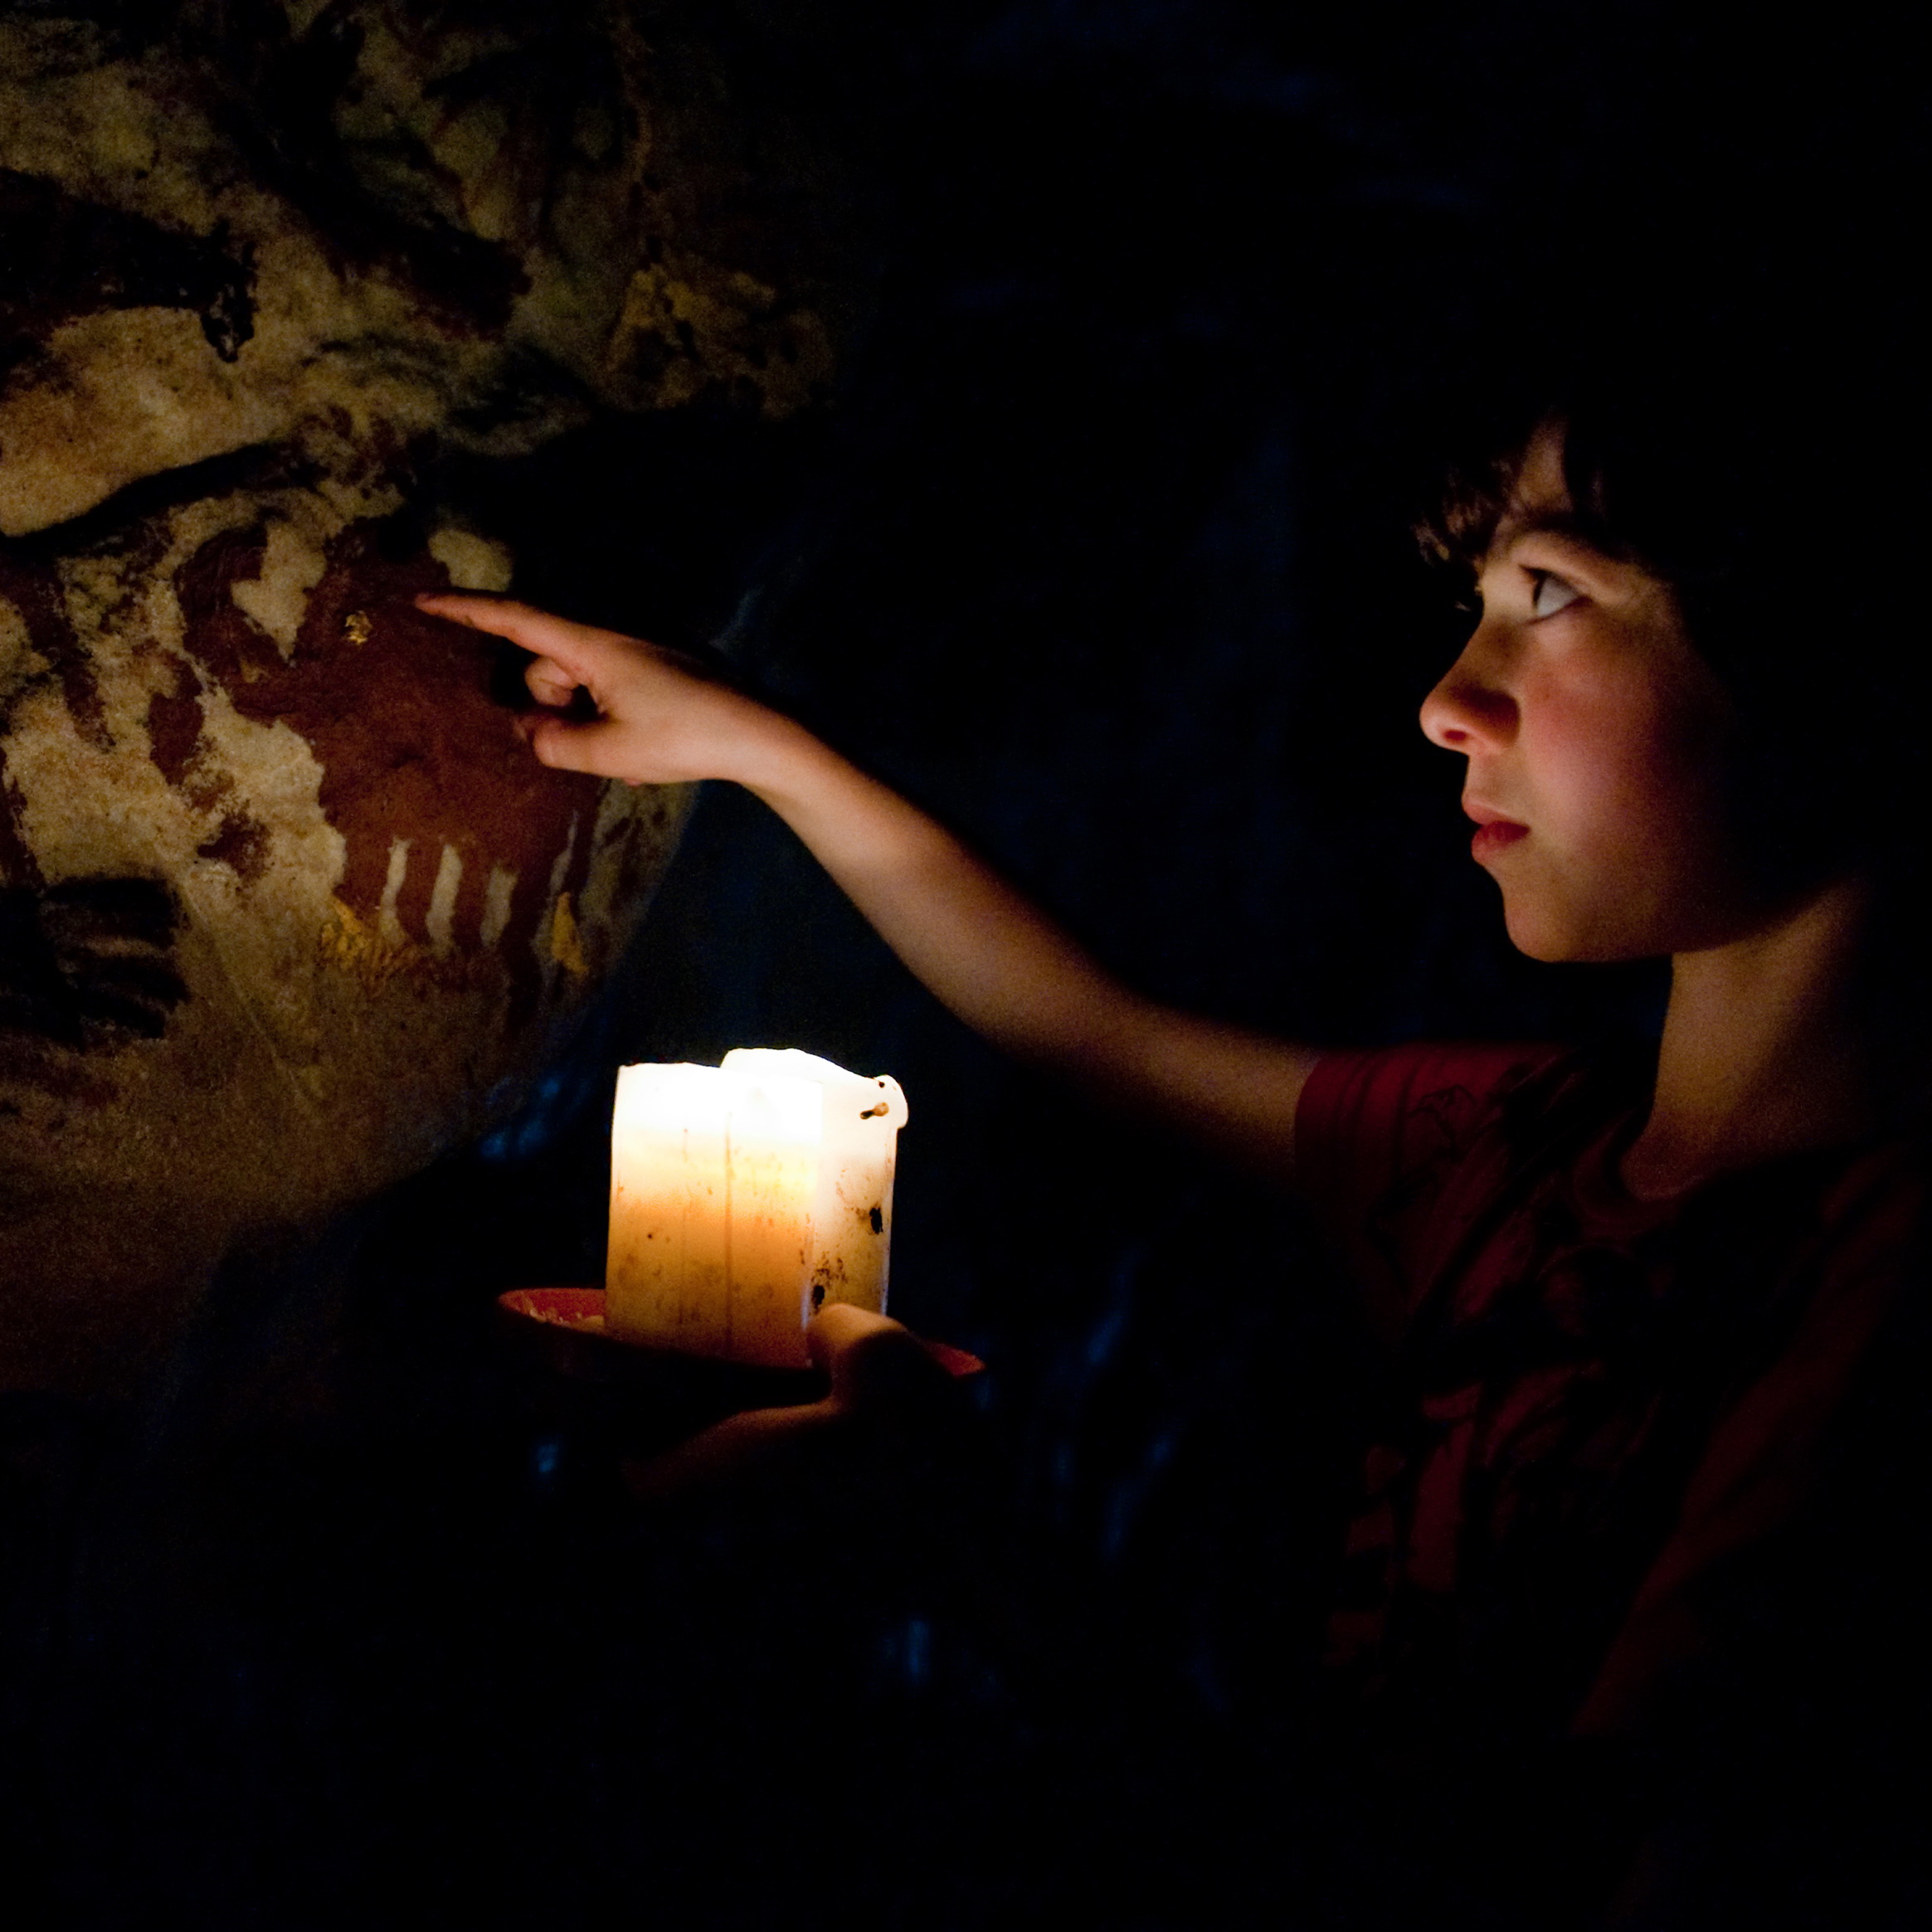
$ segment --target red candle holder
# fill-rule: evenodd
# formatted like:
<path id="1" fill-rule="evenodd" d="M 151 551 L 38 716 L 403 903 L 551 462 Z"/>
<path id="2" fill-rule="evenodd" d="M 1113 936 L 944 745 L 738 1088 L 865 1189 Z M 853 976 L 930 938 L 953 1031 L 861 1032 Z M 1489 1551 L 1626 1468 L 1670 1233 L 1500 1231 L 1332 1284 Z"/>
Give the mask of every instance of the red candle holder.
<path id="1" fill-rule="evenodd" d="M 675 1443 L 728 1416 L 752 1409 L 797 1405 L 823 1399 L 829 1385 L 822 1371 L 747 1365 L 641 1345 L 611 1334 L 605 1326 L 605 1291 L 587 1287 L 540 1287 L 509 1290 L 496 1297 L 501 1330 L 522 1360 L 560 1394 L 570 1393 L 570 1407 L 626 1454 L 648 1453 Z M 916 1337 L 929 1356 L 956 1379 L 983 1372 L 980 1359 L 945 1344 Z"/>

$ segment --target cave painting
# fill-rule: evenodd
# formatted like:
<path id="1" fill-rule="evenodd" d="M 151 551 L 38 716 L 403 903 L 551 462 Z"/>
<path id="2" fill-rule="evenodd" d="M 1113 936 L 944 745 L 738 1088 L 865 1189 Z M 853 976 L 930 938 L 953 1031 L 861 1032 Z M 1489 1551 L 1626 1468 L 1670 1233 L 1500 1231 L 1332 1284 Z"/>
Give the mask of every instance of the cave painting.
<path id="1" fill-rule="evenodd" d="M 623 946 L 674 844 L 687 796 L 544 771 L 520 743 L 503 647 L 417 613 L 418 591 L 508 586 L 514 562 L 499 543 L 440 508 L 421 482 L 436 448 L 513 456 L 602 411 L 709 405 L 778 415 L 812 399 L 830 369 L 829 329 L 769 273 L 706 251 L 690 199 L 664 187 L 677 109 L 650 95 L 646 53 L 617 6 L 558 22 L 522 8 L 264 2 L 252 9 L 188 8 L 153 38 L 0 8 L 0 1386 L 113 1386 L 165 1344 L 236 1238 L 324 1212 L 400 1177 L 504 1112 Z"/>

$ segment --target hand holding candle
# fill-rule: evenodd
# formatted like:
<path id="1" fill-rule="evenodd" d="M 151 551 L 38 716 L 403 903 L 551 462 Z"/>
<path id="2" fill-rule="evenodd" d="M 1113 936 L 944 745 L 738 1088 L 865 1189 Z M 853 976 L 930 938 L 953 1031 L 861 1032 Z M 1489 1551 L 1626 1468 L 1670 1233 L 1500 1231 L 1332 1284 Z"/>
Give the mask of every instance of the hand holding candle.
<path id="1" fill-rule="evenodd" d="M 606 1317 L 611 1331 L 622 1339 L 769 1366 L 809 1366 L 804 1324 L 828 1301 L 883 1312 L 886 1295 L 897 1131 L 908 1117 L 903 1093 L 889 1076 L 868 1079 L 796 1050 L 737 1049 L 717 1068 L 684 1065 L 621 1068 L 614 1121 Z"/>
<path id="2" fill-rule="evenodd" d="M 662 1453 L 622 1463 L 625 1484 L 640 1501 L 658 1504 L 728 1487 L 738 1496 L 810 1493 L 798 1511 L 821 1525 L 844 1516 L 876 1527 L 904 1511 L 917 1517 L 935 1508 L 950 1508 L 948 1479 L 971 1481 L 981 1467 L 974 1409 L 958 1379 L 971 1359 L 922 1341 L 894 1321 L 849 1305 L 829 1303 L 805 1330 L 806 1345 L 830 1386 L 819 1400 L 736 1413 Z"/>

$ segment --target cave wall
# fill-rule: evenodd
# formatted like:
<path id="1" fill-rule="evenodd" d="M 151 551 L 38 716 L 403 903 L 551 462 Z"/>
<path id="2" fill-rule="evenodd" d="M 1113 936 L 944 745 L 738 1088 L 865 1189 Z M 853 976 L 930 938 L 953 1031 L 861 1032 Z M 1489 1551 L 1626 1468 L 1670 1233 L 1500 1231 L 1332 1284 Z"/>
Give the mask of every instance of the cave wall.
<path id="1" fill-rule="evenodd" d="M 620 954 L 670 852 L 688 800 L 542 771 L 515 736 L 516 655 L 417 616 L 408 598 L 431 587 L 509 588 L 518 565 L 502 534 L 450 499 L 450 465 L 476 480 L 567 434 L 669 412 L 731 426 L 776 424 L 822 403 L 862 291 L 834 188 L 806 192 L 801 144 L 762 171 L 716 104 L 715 61 L 673 21 L 648 38 L 635 8 L 267 4 L 157 9 L 9 7 L 0 19 L 0 880 L 6 909 L 0 985 L 0 1170 L 10 1211 L 0 1257 L 0 1364 L 16 1383 L 82 1379 L 159 1345 L 233 1238 L 364 1197 L 504 1112 Z"/>

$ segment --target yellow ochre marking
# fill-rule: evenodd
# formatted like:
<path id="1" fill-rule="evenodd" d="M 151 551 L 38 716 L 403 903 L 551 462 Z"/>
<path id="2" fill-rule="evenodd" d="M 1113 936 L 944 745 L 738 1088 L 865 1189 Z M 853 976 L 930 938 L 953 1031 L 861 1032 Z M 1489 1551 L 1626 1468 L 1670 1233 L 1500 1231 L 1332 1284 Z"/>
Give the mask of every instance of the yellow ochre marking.
<path id="1" fill-rule="evenodd" d="M 358 647 L 367 645 L 372 635 L 372 623 L 367 613 L 354 611 L 346 616 L 343 622 L 343 636 L 349 645 Z"/>
<path id="2" fill-rule="evenodd" d="M 377 990 L 399 971 L 432 970 L 437 963 L 428 948 L 385 936 L 378 927 L 365 922 L 338 898 L 331 898 L 333 919 L 324 924 L 320 936 L 321 952 L 334 965 L 355 975 L 372 993 Z"/>
<path id="3" fill-rule="evenodd" d="M 551 953 L 555 961 L 577 978 L 587 977 L 590 970 L 583 951 L 579 928 L 572 910 L 569 893 L 560 893 L 553 913 L 550 938 Z"/>

